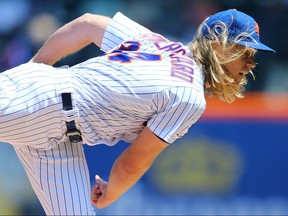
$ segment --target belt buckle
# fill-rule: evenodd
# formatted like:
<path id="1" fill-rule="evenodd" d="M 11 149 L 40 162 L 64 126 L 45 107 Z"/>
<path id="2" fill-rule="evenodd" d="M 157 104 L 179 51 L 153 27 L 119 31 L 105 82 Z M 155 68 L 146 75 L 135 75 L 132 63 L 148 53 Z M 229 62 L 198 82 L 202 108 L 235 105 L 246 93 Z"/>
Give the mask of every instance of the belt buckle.
<path id="1" fill-rule="evenodd" d="M 69 141 L 73 143 L 82 141 L 82 137 L 80 131 L 76 129 L 75 130 L 71 130 L 67 131 L 67 132 L 66 134 L 69 139 Z"/>

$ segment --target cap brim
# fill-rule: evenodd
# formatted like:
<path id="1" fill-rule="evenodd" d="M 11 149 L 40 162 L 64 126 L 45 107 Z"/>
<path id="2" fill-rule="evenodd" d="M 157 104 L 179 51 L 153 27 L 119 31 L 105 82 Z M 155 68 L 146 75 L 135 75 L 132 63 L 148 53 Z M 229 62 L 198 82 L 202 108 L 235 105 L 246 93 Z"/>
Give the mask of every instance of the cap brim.
<path id="1" fill-rule="evenodd" d="M 247 42 L 243 42 L 244 41 L 237 43 L 243 46 L 247 46 L 247 47 L 262 51 L 271 52 L 276 53 L 276 51 L 265 45 L 261 43 Z"/>

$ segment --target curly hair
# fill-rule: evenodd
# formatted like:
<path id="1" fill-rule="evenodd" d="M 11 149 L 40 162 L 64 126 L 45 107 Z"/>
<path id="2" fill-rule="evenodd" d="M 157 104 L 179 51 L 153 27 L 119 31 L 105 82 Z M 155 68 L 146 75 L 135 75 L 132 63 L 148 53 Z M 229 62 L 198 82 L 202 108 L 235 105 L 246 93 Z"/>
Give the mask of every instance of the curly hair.
<path id="1" fill-rule="evenodd" d="M 206 23 L 205 25 L 205 20 L 199 27 L 192 41 L 187 45 L 190 49 L 193 58 L 202 68 L 204 74 L 205 80 L 209 87 L 205 89 L 208 94 L 212 97 L 218 97 L 219 99 L 229 103 L 232 103 L 237 98 L 244 98 L 245 85 L 247 84 L 247 79 L 244 75 L 243 78 L 239 83 L 235 83 L 234 79 L 227 73 L 223 67 L 223 65 L 232 61 L 240 57 L 248 51 L 254 55 L 256 52 L 256 50 L 243 45 L 243 49 L 235 49 L 236 51 L 232 54 L 227 57 L 222 54 L 222 52 L 218 52 L 212 47 L 211 42 L 213 41 L 217 41 L 221 43 L 224 52 L 238 45 L 239 42 L 248 37 L 250 38 L 253 33 L 249 33 L 245 32 L 241 33 L 232 41 L 229 40 L 229 36 L 228 27 L 222 22 L 217 22 L 212 29 Z M 208 29 L 208 36 L 203 36 L 202 30 L 204 27 Z M 251 73 L 254 79 L 255 79 L 253 72 L 250 70 L 249 72 Z"/>

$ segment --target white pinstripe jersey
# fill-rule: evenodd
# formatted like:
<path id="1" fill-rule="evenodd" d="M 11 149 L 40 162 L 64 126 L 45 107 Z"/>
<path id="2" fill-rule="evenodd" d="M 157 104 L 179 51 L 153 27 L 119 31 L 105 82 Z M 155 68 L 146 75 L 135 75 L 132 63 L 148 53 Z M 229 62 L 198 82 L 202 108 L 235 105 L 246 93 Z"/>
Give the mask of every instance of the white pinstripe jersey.
<path id="1" fill-rule="evenodd" d="M 70 68 L 74 90 L 74 95 L 79 111 L 79 126 L 83 134 L 84 141 L 90 145 L 102 143 L 112 145 L 121 140 L 129 142 L 133 141 L 143 128 L 145 123 L 159 137 L 169 143 L 184 135 L 192 124 L 197 121 L 205 109 L 206 104 L 204 96 L 202 71 L 189 56 L 189 49 L 178 42 L 172 42 L 160 35 L 152 32 L 118 12 L 113 18 L 104 35 L 101 48 L 107 54 L 94 58 Z"/>
<path id="2" fill-rule="evenodd" d="M 206 104 L 204 96 L 203 83 L 203 76 L 201 70 L 191 58 L 188 49 L 180 43 L 170 41 L 160 35 L 154 33 L 129 19 L 120 13 L 117 13 L 109 25 L 104 35 L 101 48 L 106 54 L 89 60 L 69 68 L 55 68 L 46 65 L 32 63 L 24 64 L 0 74 L 0 114 L 1 118 L 0 131 L 0 141 L 7 142 L 16 145 L 28 145 L 32 147 L 45 149 L 53 147 L 55 143 L 64 141 L 66 128 L 65 123 L 78 115 L 75 119 L 77 126 L 81 131 L 84 143 L 89 145 L 102 144 L 113 145 L 121 139 L 131 143 L 142 130 L 145 124 L 159 137 L 169 143 L 182 136 L 187 132 L 191 125 L 197 121 L 205 109 Z M 68 112 L 62 110 L 61 97 L 61 92 L 72 92 L 74 110 Z"/>

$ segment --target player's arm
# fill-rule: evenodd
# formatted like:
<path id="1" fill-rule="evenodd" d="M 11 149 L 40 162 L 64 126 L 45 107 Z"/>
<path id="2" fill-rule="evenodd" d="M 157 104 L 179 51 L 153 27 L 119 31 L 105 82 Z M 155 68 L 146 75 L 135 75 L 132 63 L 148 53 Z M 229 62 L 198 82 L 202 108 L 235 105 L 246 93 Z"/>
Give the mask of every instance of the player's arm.
<path id="1" fill-rule="evenodd" d="M 139 180 L 148 169 L 151 165 L 154 160 L 159 154 L 162 151 L 169 145 L 163 141 L 156 136 L 147 126 L 144 129 L 136 139 L 119 157 L 115 162 L 110 173 L 109 182 L 107 183 L 100 179 L 96 180 L 99 185 L 94 187 L 92 191 L 92 201 L 95 206 L 99 208 L 103 208 L 109 205 L 116 200 Z"/>
<path id="2" fill-rule="evenodd" d="M 79 50 L 83 48 L 92 43 L 95 43 L 100 48 L 102 40 L 107 27 L 109 22 L 110 22 L 111 18 L 99 15 L 87 13 L 66 24 L 60 28 L 53 34 L 48 39 L 40 49 L 36 55 L 29 61 L 33 62 L 42 63 L 52 65 L 58 61 L 62 58 Z"/>

